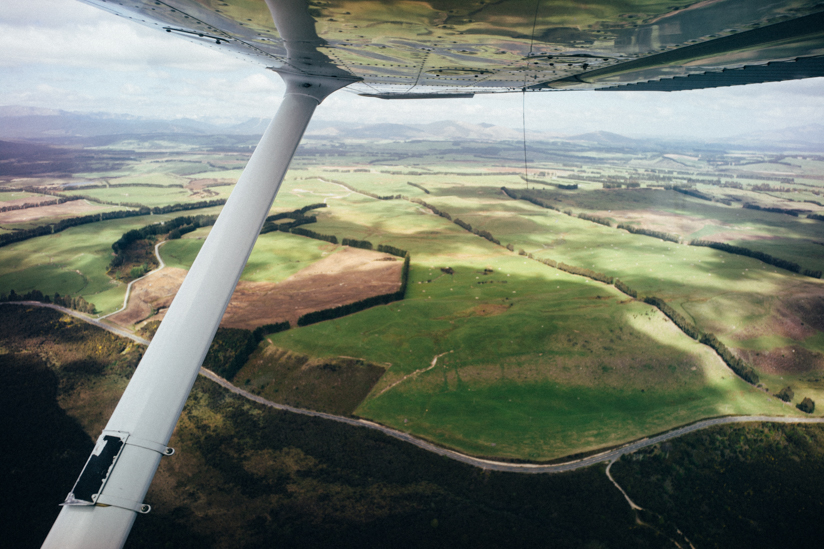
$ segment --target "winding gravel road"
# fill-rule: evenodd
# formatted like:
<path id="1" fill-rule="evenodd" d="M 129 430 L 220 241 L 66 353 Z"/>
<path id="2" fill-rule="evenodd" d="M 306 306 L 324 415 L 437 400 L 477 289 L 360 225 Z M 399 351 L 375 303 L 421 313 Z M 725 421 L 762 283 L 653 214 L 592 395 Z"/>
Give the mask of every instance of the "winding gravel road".
<path id="1" fill-rule="evenodd" d="M 375 430 L 433 453 L 486 470 L 521 473 L 542 474 L 561 473 L 588 467 L 599 463 L 612 462 L 624 455 L 686 434 L 718 425 L 754 422 L 795 423 L 824 423 L 824 418 L 818 417 L 729 416 L 703 420 L 651 437 L 644 438 L 588 457 L 550 465 L 546 464 L 512 463 L 474 457 L 441 447 L 400 431 L 369 421 L 298 408 L 273 402 L 248 392 L 235 386 L 227 380 L 204 368 L 200 368 L 200 374 L 230 391 L 243 397 L 271 408 Z M 45 307 L 54 309 L 141 344 L 148 345 L 149 341 L 123 330 L 91 318 L 81 313 L 56 305 L 29 301 L 6 303 L 4 305 L 21 305 Z"/>
<path id="2" fill-rule="evenodd" d="M 127 289 L 122 307 L 104 316 L 100 317 L 101 320 L 120 312 L 126 309 L 133 285 L 140 280 L 160 271 L 165 268 L 165 264 L 159 252 L 159 247 L 168 241 L 162 241 L 157 243 L 154 249 L 154 252 L 159 264 L 158 268 L 151 271 L 138 278 L 133 280 L 127 285 Z"/>
<path id="3" fill-rule="evenodd" d="M 724 417 L 704 420 L 652 437 L 641 439 L 601 453 L 572 461 L 548 465 L 544 464 L 513 463 L 477 458 L 438 446 L 403 432 L 366 420 L 350 418 L 274 403 L 237 387 L 205 368 L 201 368 L 200 374 L 232 392 L 264 405 L 277 409 L 339 422 L 358 427 L 374 429 L 387 435 L 407 442 L 430 452 L 487 470 L 524 473 L 558 473 L 572 471 L 599 463 L 615 461 L 625 454 L 632 453 L 640 449 L 696 431 L 717 425 L 752 422 L 801 423 L 824 423 L 824 418 L 786 418 L 766 416 L 746 416 Z"/>

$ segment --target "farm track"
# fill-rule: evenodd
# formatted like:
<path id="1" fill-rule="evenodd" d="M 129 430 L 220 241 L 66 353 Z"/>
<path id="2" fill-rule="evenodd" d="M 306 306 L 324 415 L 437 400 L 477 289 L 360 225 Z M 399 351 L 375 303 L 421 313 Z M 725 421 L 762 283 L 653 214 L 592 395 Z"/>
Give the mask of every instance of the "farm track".
<path id="1" fill-rule="evenodd" d="M 129 299 L 133 285 L 137 282 L 147 277 L 156 273 L 165 268 L 165 264 L 159 252 L 159 247 L 168 241 L 162 241 L 157 243 L 154 248 L 154 252 L 159 264 L 158 268 L 151 271 L 136 279 L 131 281 L 127 286 L 127 289 L 122 307 L 104 316 L 100 317 L 101 320 L 123 311 L 127 308 Z"/>
<path id="2" fill-rule="evenodd" d="M 422 449 L 485 470 L 505 472 L 535 474 L 553 474 L 573 471 L 601 463 L 614 462 L 622 456 L 684 435 L 718 425 L 758 422 L 766 422 L 792 424 L 824 424 L 824 418 L 818 417 L 727 416 L 703 420 L 650 437 L 646 437 L 600 453 L 582 458 L 554 464 L 526 463 L 515 463 L 479 458 L 441 447 L 403 432 L 366 420 L 340 416 L 275 403 L 241 389 L 207 369 L 201 368 L 199 374 L 220 385 L 231 392 L 250 400 L 275 409 L 375 430 L 392 437 L 409 443 Z M 130 339 L 141 344 L 148 345 L 149 341 L 130 333 L 103 323 L 78 312 L 56 305 L 30 301 L 5 303 L 8 305 L 36 306 L 51 308 L 85 321 L 110 332 Z"/>

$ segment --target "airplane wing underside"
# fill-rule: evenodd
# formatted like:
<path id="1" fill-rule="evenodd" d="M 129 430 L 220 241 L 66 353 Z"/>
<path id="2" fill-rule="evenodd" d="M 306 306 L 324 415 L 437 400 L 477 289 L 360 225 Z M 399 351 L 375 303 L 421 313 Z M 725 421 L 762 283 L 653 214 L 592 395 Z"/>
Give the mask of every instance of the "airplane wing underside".
<path id="1" fill-rule="evenodd" d="M 667 0 L 597 0 L 583 3 L 570 0 L 326 0 L 269 0 L 285 18 L 278 27 L 291 29 L 279 34 L 266 1 L 180 0 L 132 0 L 128 1 L 80 0 L 128 18 L 254 60 L 278 72 L 358 79 L 347 90 L 383 98 L 535 90 L 604 89 L 672 91 L 824 76 L 824 10 L 818 1 L 714 0 L 680 3 Z"/>

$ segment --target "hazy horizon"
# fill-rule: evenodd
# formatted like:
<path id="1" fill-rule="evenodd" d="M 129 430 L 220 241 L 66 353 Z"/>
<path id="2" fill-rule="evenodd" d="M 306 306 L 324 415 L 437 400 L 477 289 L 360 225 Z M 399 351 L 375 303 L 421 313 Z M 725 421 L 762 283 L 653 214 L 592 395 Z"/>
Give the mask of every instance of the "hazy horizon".
<path id="1" fill-rule="evenodd" d="M 101 111 L 159 119 L 191 118 L 216 123 L 231 123 L 256 117 L 269 118 L 275 114 L 285 88 L 277 75 L 258 65 L 115 16 L 73 0 L 34 0 L 7 6 L 0 21 L 0 45 L 5 53 L 0 63 L 5 75 L 0 85 L 0 104 L 60 109 L 77 112 Z M 824 78 L 683 92 L 557 92 L 491 94 L 468 99 L 451 99 L 390 101 L 361 97 L 343 90 L 329 97 L 315 114 L 318 121 L 381 123 L 421 123 L 448 120 L 521 128 L 522 106 L 526 108 L 526 130 L 564 134 L 607 131 L 631 137 L 660 137 L 713 139 L 824 122 Z"/>

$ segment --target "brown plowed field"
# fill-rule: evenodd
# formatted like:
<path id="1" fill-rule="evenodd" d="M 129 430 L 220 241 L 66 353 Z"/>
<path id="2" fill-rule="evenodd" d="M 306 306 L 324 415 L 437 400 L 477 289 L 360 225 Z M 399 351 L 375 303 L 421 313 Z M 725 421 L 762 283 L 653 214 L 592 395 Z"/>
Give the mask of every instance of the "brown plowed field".
<path id="1" fill-rule="evenodd" d="M 0 224 L 26 223 L 43 218 L 64 218 L 75 217 L 80 215 L 84 215 L 109 207 L 89 203 L 84 200 L 74 200 L 57 205 L 43 206 L 5 212 L 0 213 Z"/>
<path id="2" fill-rule="evenodd" d="M 185 186 L 189 189 L 196 191 L 202 190 L 214 186 L 222 186 L 236 183 L 236 181 L 232 179 L 227 179 L 208 178 L 204 179 L 193 179 Z"/>
<path id="3" fill-rule="evenodd" d="M 3 202 L 0 202 L 0 207 L 19 206 L 27 204 L 40 204 L 44 202 L 49 202 L 58 200 L 53 196 L 47 196 L 43 195 L 41 196 L 33 196 L 11 200 Z"/>
<path id="4" fill-rule="evenodd" d="M 295 326 L 300 316 L 310 312 L 354 302 L 368 297 L 398 291 L 403 261 L 387 254 L 346 247 L 278 283 L 240 281 L 235 291 L 220 326 L 250 329 L 263 325 L 287 320 Z M 153 309 L 161 309 L 151 320 L 160 320 L 183 281 L 187 271 L 168 267 L 137 282 L 133 286 L 127 309 L 108 318 L 121 326 L 130 326 L 149 318 Z"/>

